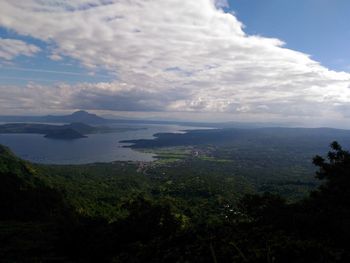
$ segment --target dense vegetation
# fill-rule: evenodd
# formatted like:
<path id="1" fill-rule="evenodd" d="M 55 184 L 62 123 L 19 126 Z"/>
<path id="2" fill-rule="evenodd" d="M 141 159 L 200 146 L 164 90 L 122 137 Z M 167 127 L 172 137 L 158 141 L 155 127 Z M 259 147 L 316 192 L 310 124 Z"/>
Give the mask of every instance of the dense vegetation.
<path id="1" fill-rule="evenodd" d="M 350 257 L 348 241 L 350 230 L 350 176 L 350 153 L 342 149 L 337 143 L 333 143 L 327 159 L 318 156 L 313 159 L 318 169 L 316 176 L 321 185 L 299 201 L 291 202 L 276 194 L 266 193 L 258 195 L 254 194 L 256 188 L 243 176 L 230 176 L 225 161 L 220 163 L 197 156 L 178 162 L 139 167 L 134 163 L 117 162 L 110 164 L 95 164 L 84 166 L 49 166 L 33 165 L 18 159 L 6 148 L 0 147 L 0 203 L 2 212 L 0 218 L 0 257 L 3 262 L 227 262 L 349 262 Z"/>

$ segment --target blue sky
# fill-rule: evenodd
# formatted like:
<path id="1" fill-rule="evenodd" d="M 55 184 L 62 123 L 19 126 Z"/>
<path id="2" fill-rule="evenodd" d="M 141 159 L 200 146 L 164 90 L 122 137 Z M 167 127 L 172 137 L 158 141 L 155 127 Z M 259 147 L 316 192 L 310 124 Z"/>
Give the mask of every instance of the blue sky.
<path id="1" fill-rule="evenodd" d="M 323 65 L 333 70 L 350 72 L 350 24 L 345 22 L 349 20 L 350 1 L 344 0 L 263 0 L 228 0 L 229 7 L 225 8 L 225 12 L 234 12 L 236 16 L 245 26 L 244 31 L 248 34 L 277 38 L 285 42 L 287 48 L 304 52 Z M 4 65 L 0 70 L 0 79 L 2 83 L 15 84 L 24 84 L 32 80 L 43 83 L 51 83 L 59 81 L 64 81 L 68 83 L 75 83 L 85 81 L 89 82 L 112 81 L 116 76 L 108 74 L 106 70 L 89 71 L 76 60 L 66 57 L 59 61 L 54 61 L 48 58 L 47 44 L 37 39 L 17 34 L 13 31 L 0 26 L 0 37 L 19 39 L 38 46 L 44 51 L 33 57 L 18 57 L 13 61 L 15 65 Z M 47 72 L 36 72 L 32 69 L 45 70 Z M 88 74 L 94 71 L 94 75 Z"/>
<path id="2" fill-rule="evenodd" d="M 42 50 L 34 56 L 29 57 L 25 56 L 19 56 L 6 63 L 0 64 L 0 82 L 3 84 L 7 84 L 24 85 L 32 81 L 45 84 L 65 81 L 64 82 L 68 83 L 91 82 L 96 83 L 96 82 L 113 80 L 116 77 L 111 75 L 106 71 L 102 70 L 89 71 L 82 65 L 78 61 L 71 58 L 62 56 L 62 59 L 58 61 L 50 59 L 49 45 L 45 42 L 29 36 L 24 36 L 0 26 L 0 37 L 3 38 L 21 40 L 29 44 L 33 44 Z M 91 72 L 95 73 L 92 76 Z"/>
<path id="3" fill-rule="evenodd" d="M 336 70 L 342 70 L 350 72 L 350 21 L 349 17 L 350 9 L 350 1 L 346 0 L 229 0 L 230 9 L 235 12 L 239 20 L 243 22 L 246 26 L 245 31 L 249 34 L 257 34 L 270 37 L 276 37 L 282 40 L 286 43 L 286 47 L 310 54 L 313 58 L 329 68 Z"/>
<path id="4" fill-rule="evenodd" d="M 350 1 L 342 0 L 221 0 L 155 0 L 151 1 L 137 0 L 49 0 L 45 1 L 33 0 L 20 1 L 4 0 L 0 3 L 0 111 L 4 114 L 36 114 L 66 112 L 82 109 L 95 112 L 140 117 L 171 118 L 206 121 L 299 121 L 316 125 L 329 125 L 346 122 L 350 116 L 350 51 L 348 44 L 350 37 Z"/>

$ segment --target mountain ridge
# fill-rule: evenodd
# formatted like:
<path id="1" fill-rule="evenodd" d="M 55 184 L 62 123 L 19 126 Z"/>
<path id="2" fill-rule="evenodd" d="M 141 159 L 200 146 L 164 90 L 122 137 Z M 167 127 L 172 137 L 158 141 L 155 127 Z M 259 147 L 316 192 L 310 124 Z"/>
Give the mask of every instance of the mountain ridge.
<path id="1" fill-rule="evenodd" d="M 0 116 L 0 121 L 3 122 L 26 122 L 49 123 L 74 123 L 78 122 L 88 124 L 95 124 L 95 125 L 108 123 L 108 120 L 101 117 L 95 114 L 90 113 L 86 111 L 85 111 L 80 110 L 68 115 L 56 115 L 34 116 Z"/>
<path id="2" fill-rule="evenodd" d="M 89 112 L 83 110 L 79 110 L 67 115 L 56 115 L 34 116 L 13 116 L 15 115 L 0 116 L 0 122 L 12 122 L 51 123 L 72 123 L 76 122 L 94 125 L 113 124 L 140 124 L 171 125 L 192 126 L 197 127 L 220 128 L 248 128 L 250 129 L 266 127 L 292 127 L 296 125 L 295 123 L 265 123 L 243 122 L 235 122 L 231 121 L 223 122 L 207 122 L 185 121 L 161 120 L 139 119 L 134 119 L 120 118 L 116 119 L 110 118 L 105 118 Z"/>

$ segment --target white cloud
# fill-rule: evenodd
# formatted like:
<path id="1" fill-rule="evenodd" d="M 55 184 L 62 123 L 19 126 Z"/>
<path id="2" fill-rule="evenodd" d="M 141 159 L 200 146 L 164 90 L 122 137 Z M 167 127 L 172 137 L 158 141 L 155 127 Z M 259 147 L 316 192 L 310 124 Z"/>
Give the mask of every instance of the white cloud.
<path id="1" fill-rule="evenodd" d="M 63 58 L 59 55 L 55 53 L 54 53 L 50 55 L 49 56 L 49 57 L 51 60 L 58 61 L 62 60 Z"/>
<path id="2" fill-rule="evenodd" d="M 184 98 L 186 95 L 170 89 L 165 92 L 159 93 L 153 90 L 134 87 L 121 82 L 103 83 L 104 82 L 95 84 L 87 83 L 82 83 L 74 85 L 70 85 L 62 83 L 58 83 L 50 86 L 31 83 L 25 86 L 8 86 L 4 85 L 0 86 L 0 93 L 3 99 L 1 106 L 6 109 L 16 108 L 22 108 L 23 110 L 36 108 L 53 110 L 68 109 L 106 110 L 121 111 L 128 109 L 128 111 L 163 111 L 171 101 L 175 99 Z"/>
<path id="3" fill-rule="evenodd" d="M 328 70 L 305 54 L 284 48 L 284 43 L 277 39 L 246 35 L 241 24 L 234 15 L 226 13 L 215 6 L 223 7 L 226 1 L 203 0 L 188 0 L 184 1 L 172 0 L 76 0 L 18 1 L 2 0 L 0 4 L 0 25 L 21 34 L 44 40 L 55 52 L 53 59 L 63 56 L 73 57 L 89 68 L 104 68 L 116 74 L 117 81 L 111 83 L 83 84 L 57 89 L 65 95 L 55 97 L 56 88 L 35 88 L 44 92 L 37 97 L 52 95 L 57 103 L 52 104 L 61 107 L 127 110 L 179 111 L 213 113 L 231 113 L 232 115 L 263 116 L 332 116 L 341 112 L 339 105 L 347 105 L 350 101 L 350 74 Z M 34 95 L 32 105 L 36 105 Z"/>
<path id="4" fill-rule="evenodd" d="M 5 39 L 0 37 L 0 60 L 2 59 L 7 60 L 11 60 L 16 57 L 21 55 L 28 56 L 32 56 L 36 53 L 40 51 L 40 50 L 41 49 L 34 45 L 28 44 L 20 40 L 12 39 Z"/>

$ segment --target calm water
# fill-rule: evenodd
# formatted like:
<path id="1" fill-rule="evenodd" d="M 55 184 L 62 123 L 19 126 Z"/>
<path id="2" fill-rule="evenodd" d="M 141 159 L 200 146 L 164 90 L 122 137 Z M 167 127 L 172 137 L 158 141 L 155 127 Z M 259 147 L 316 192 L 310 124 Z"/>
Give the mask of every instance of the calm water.
<path id="1" fill-rule="evenodd" d="M 192 127 L 173 125 L 124 125 L 114 125 L 118 127 L 146 128 L 146 129 L 122 132 L 114 133 L 94 134 L 88 135 L 88 138 L 73 140 L 57 140 L 44 138 L 43 135 L 31 134 L 0 134 L 0 144 L 10 147 L 13 152 L 22 158 L 34 162 L 52 164 L 80 164 L 96 162 L 127 161 L 150 161 L 154 160 L 154 155 L 147 153 L 138 152 L 129 148 L 122 147 L 128 144 L 118 142 L 123 140 L 140 139 L 151 139 L 155 133 L 164 132 L 180 132 L 183 130 L 197 129 Z"/>

